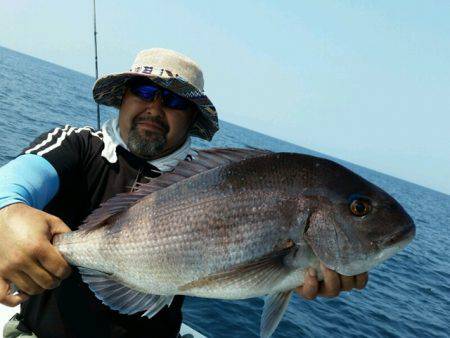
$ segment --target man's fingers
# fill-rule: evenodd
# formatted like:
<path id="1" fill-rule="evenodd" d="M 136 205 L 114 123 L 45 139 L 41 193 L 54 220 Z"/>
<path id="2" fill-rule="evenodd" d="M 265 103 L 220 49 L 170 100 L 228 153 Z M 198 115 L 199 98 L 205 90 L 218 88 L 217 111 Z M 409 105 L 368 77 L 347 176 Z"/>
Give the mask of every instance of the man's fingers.
<path id="1" fill-rule="evenodd" d="M 43 289 L 52 289 L 60 285 L 61 280 L 50 273 L 43 268 L 39 262 L 34 262 L 30 264 L 23 267 L 22 271 L 26 274 L 38 285 Z"/>
<path id="2" fill-rule="evenodd" d="M 39 262 L 45 270 L 49 272 L 53 276 L 60 280 L 67 278 L 71 274 L 71 269 L 69 265 L 62 256 L 60 252 L 56 248 L 50 244 L 43 245 L 43 249 L 36 253 L 36 256 Z"/>
<path id="3" fill-rule="evenodd" d="M 11 282 L 15 284 L 19 290 L 29 295 L 34 295 L 42 293 L 45 290 L 42 288 L 37 284 L 27 275 L 23 272 L 20 271 L 13 273 L 9 278 Z"/>
<path id="4" fill-rule="evenodd" d="M 368 281 L 368 273 L 365 273 L 358 275 L 355 277 L 356 283 L 356 288 L 359 289 L 363 289 L 366 285 Z"/>
<path id="5" fill-rule="evenodd" d="M 355 277 L 353 276 L 348 276 L 340 275 L 340 278 L 341 290 L 345 291 L 349 291 L 353 289 L 354 288 L 356 284 Z"/>
<path id="6" fill-rule="evenodd" d="M 315 269 L 310 267 L 306 270 L 305 275 L 304 283 L 301 287 L 297 288 L 297 291 L 303 298 L 311 300 L 315 298 L 316 298 L 318 292 L 319 286 L 317 275 Z"/>
<path id="7" fill-rule="evenodd" d="M 11 294 L 11 288 L 10 283 L 5 280 L 2 278 L 0 278 L 0 304 L 2 304 L 10 307 L 14 307 L 25 301 L 30 297 L 24 293 L 20 292 L 19 293 L 15 295 Z"/>
<path id="8" fill-rule="evenodd" d="M 339 295 L 341 289 L 341 285 L 340 280 L 338 273 L 328 268 L 322 263 L 321 264 L 321 269 L 323 273 L 324 277 L 324 281 L 320 284 L 319 291 L 318 295 L 320 296 L 327 297 L 335 297 Z"/>
<path id="9" fill-rule="evenodd" d="M 9 279 L 11 273 L 15 273 L 16 277 L 22 281 L 22 283 L 26 284 L 30 287 L 34 288 L 36 293 L 39 290 L 35 289 L 35 284 L 41 289 L 51 289 L 56 287 L 60 283 L 60 279 L 55 277 L 43 268 L 39 262 L 30 257 L 26 256 L 20 260 L 20 264 L 15 266 L 14 269 L 10 269 L 10 274 L 7 275 Z M 28 293 L 28 289 L 21 287 L 20 283 L 15 283 L 20 289 Z M 33 247 L 33 255 L 35 255 L 37 250 Z M 48 247 L 53 250 L 55 249 L 48 243 Z M 31 280 L 34 283 L 30 283 L 30 278 Z"/>
<path id="10" fill-rule="evenodd" d="M 30 296 L 24 293 L 20 292 L 14 295 L 10 294 L 5 296 L 2 301 L 0 301 L 1 304 L 11 307 L 14 307 L 19 305 L 30 298 Z"/>

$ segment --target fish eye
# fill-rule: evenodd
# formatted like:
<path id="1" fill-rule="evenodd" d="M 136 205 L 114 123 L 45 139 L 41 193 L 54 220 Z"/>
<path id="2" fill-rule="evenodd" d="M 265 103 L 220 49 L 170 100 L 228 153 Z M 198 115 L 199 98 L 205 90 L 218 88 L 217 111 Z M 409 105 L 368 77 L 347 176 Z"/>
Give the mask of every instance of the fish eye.
<path id="1" fill-rule="evenodd" d="M 353 199 L 350 204 L 350 210 L 353 215 L 360 217 L 367 215 L 372 209 L 372 206 L 370 200 L 366 198 L 360 197 L 356 197 L 358 198 Z"/>

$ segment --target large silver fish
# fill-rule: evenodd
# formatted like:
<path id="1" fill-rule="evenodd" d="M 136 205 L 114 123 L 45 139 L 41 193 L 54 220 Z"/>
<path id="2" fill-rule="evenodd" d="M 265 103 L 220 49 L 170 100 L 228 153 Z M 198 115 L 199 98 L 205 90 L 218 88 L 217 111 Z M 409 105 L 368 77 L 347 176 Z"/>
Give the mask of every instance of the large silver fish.
<path id="1" fill-rule="evenodd" d="M 166 305 L 170 305 L 174 295 L 186 295 L 224 299 L 241 299 L 267 295 L 261 319 L 260 337 L 270 337 L 283 315 L 294 289 L 303 283 L 305 269 L 309 267 L 319 268 L 319 259 L 328 267 L 346 276 L 363 273 L 390 257 L 409 243 L 414 238 L 415 228 L 413 221 L 399 204 L 385 192 L 339 164 L 322 158 L 292 153 L 272 153 L 267 151 L 238 149 L 212 149 L 199 151 L 195 161 L 184 161 L 171 173 L 164 174 L 139 187 L 136 191 L 114 197 L 93 213 L 79 230 L 58 236 L 54 243 L 70 264 L 79 267 L 83 279 L 100 300 L 111 308 L 125 314 L 145 311 L 144 315 L 150 318 Z"/>

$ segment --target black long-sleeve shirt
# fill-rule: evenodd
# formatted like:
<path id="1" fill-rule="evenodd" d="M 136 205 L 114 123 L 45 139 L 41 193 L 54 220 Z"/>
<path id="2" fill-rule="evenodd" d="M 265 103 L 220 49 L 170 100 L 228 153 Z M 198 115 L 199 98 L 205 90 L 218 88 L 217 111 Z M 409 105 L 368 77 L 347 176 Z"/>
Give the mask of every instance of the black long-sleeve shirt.
<path id="1" fill-rule="evenodd" d="M 104 145 L 102 132 L 87 128 L 77 128 L 66 126 L 41 135 L 28 147 L 22 151 L 44 157 L 57 171 L 60 182 L 59 191 L 46 207 L 44 211 L 59 217 L 74 231 L 88 215 L 102 203 L 118 193 L 129 191 L 136 181 L 141 182 L 146 177 L 155 177 L 159 175 L 155 167 L 119 146 L 116 151 L 118 160 L 113 164 L 101 155 Z M 176 296 L 170 307 L 164 307 L 157 315 L 150 319 L 141 317 L 141 314 L 123 315 L 110 309 L 99 301 L 82 280 L 75 268 L 73 274 L 57 288 L 32 297 L 21 306 L 21 316 L 25 325 L 40 338 L 102 338 L 177 337 L 182 321 L 181 309 L 184 297 Z"/>

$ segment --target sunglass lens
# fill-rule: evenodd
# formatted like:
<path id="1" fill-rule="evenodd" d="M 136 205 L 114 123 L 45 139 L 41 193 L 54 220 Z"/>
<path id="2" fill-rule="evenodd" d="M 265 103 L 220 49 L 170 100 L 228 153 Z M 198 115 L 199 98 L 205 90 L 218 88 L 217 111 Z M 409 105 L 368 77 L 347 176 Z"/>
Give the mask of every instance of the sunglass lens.
<path id="1" fill-rule="evenodd" d="M 130 87 L 131 92 L 143 100 L 151 102 L 153 101 L 157 92 L 162 92 L 163 102 L 164 100 L 164 105 L 170 108 L 175 109 L 182 110 L 186 109 L 191 105 L 190 101 L 180 96 L 165 89 L 162 89 L 153 85 L 136 85 Z"/>
<path id="2" fill-rule="evenodd" d="M 165 105 L 170 108 L 174 109 L 183 110 L 188 108 L 190 104 L 190 101 L 180 96 L 169 91 L 165 90 L 163 94 L 164 100 Z"/>
<path id="3" fill-rule="evenodd" d="M 156 87 L 151 85 L 142 85 L 138 86 L 134 86 L 130 88 L 132 93 L 139 97 L 140 98 L 146 101 L 153 101 L 154 98 L 156 94 L 159 90 L 160 89 Z"/>

